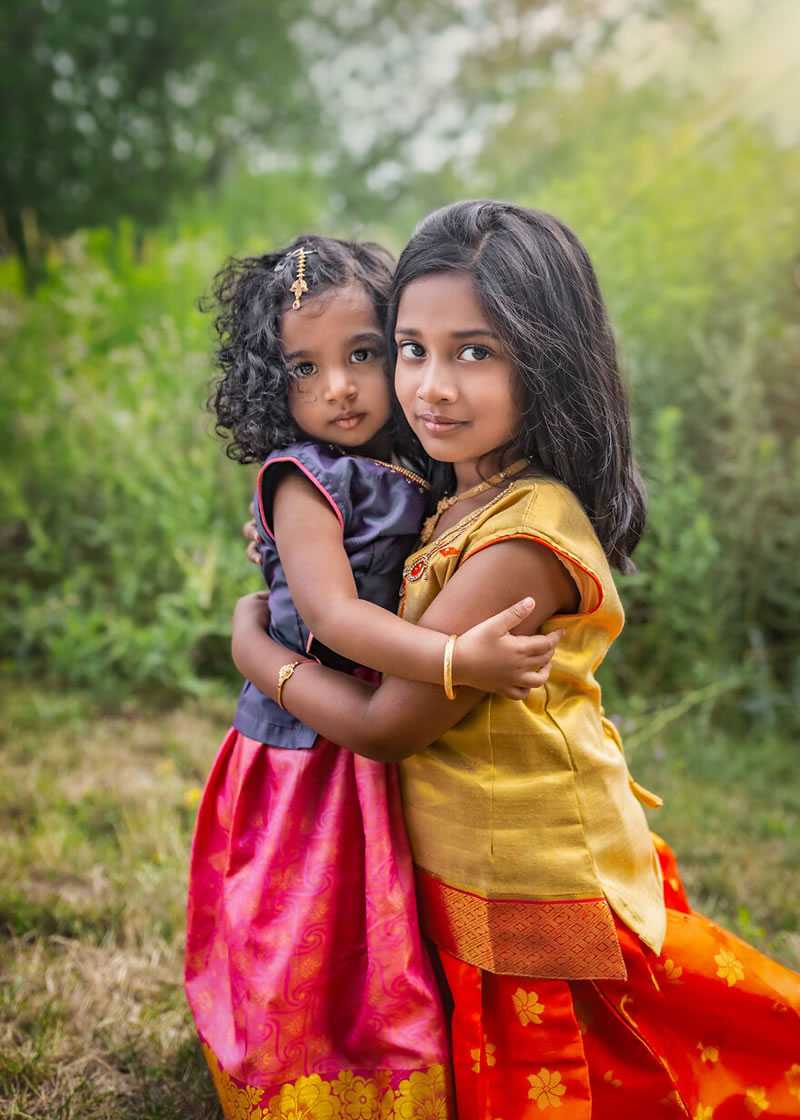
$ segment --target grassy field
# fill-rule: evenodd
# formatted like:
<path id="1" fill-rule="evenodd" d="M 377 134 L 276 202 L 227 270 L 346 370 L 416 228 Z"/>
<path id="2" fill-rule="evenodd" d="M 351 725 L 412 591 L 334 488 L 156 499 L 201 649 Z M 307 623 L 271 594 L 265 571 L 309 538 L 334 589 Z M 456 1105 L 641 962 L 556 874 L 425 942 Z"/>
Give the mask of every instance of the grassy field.
<path id="1" fill-rule="evenodd" d="M 199 791 L 233 708 L 231 702 L 192 703 L 168 712 L 149 712 L 134 703 L 113 714 L 98 712 L 76 697 L 5 685 L 0 694 L 5 719 L 0 779 L 0 1108 L 5 1116 L 41 1120 L 205 1120 L 220 1116 L 183 998 L 181 981 L 185 879 L 192 824 Z M 648 712 L 633 704 L 622 717 L 635 777 L 664 796 L 666 804 L 651 822 L 676 848 L 693 904 L 785 963 L 800 967 L 800 899 L 790 883 L 800 861 L 800 801 L 791 746 L 776 737 L 729 739 L 696 714 L 679 718 L 681 708 Z"/>

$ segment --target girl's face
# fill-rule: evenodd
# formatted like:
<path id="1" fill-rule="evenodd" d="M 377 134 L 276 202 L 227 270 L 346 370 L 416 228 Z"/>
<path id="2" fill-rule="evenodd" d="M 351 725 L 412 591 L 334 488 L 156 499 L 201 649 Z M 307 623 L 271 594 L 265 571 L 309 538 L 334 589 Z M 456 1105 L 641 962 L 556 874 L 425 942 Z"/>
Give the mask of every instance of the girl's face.
<path id="1" fill-rule="evenodd" d="M 460 271 L 424 276 L 408 284 L 399 300 L 396 332 L 397 352 L 395 391 L 409 423 L 429 455 L 436 460 L 454 463 L 460 488 L 479 480 L 477 462 L 507 442 L 518 431 L 521 413 L 515 399 L 515 377 L 513 363 L 485 317 L 471 276 Z M 493 463 L 490 457 L 482 465 L 482 473 Z"/>
<path id="2" fill-rule="evenodd" d="M 299 428 L 312 439 L 335 444 L 347 449 L 387 457 L 390 451 L 388 427 L 391 411 L 391 392 L 385 369 L 385 344 L 372 301 L 363 287 L 356 283 L 303 298 L 300 309 L 288 308 L 282 315 L 280 333 L 282 352 L 291 372 L 288 409 Z"/>

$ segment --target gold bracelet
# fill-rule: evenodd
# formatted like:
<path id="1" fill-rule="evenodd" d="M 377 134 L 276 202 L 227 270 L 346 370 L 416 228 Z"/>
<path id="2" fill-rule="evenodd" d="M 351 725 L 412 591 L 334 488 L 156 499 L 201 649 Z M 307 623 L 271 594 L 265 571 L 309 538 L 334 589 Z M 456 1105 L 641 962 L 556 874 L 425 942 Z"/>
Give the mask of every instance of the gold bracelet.
<path id="1" fill-rule="evenodd" d="M 458 635 L 452 634 L 447 639 L 444 650 L 443 675 L 444 692 L 448 700 L 455 700 L 455 692 L 453 686 L 453 657 L 456 640 Z"/>
<path id="2" fill-rule="evenodd" d="M 306 660 L 298 660 L 291 663 L 287 663 L 280 668 L 278 675 L 277 702 L 279 706 L 282 710 L 286 710 L 282 702 L 282 693 L 285 685 L 292 676 L 297 667 L 302 664 L 307 663 Z"/>

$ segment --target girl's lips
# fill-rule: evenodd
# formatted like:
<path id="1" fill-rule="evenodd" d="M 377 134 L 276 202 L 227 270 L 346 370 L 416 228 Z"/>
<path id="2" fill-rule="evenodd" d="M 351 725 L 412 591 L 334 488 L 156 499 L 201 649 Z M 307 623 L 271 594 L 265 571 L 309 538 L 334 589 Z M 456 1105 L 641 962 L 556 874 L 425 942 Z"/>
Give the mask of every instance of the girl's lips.
<path id="1" fill-rule="evenodd" d="M 337 426 L 344 429 L 351 429 L 358 425 L 364 417 L 365 413 L 350 412 L 341 414 L 334 419 L 333 423 Z"/>
<path id="2" fill-rule="evenodd" d="M 421 414 L 419 418 L 426 430 L 432 433 L 437 433 L 442 434 L 453 431 L 462 426 L 463 422 L 435 414 Z"/>

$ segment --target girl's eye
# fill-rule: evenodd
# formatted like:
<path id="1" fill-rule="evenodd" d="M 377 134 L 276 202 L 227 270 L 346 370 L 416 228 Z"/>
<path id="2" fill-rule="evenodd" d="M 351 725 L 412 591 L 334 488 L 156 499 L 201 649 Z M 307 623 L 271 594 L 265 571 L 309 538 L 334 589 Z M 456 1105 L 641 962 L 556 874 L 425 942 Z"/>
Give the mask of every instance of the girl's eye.
<path id="1" fill-rule="evenodd" d="M 313 362 L 301 362 L 291 368 L 290 373 L 291 377 L 295 379 L 302 379 L 310 377 L 316 373 L 317 369 Z"/>
<path id="2" fill-rule="evenodd" d="M 360 364 L 368 362 L 379 356 L 377 350 L 370 348 L 362 347 L 352 352 L 350 359 L 353 364 Z"/>
<path id="3" fill-rule="evenodd" d="M 416 342 L 407 341 L 398 344 L 398 352 L 403 358 L 409 360 L 422 358 L 425 354 L 424 348 L 420 343 Z"/>
<path id="4" fill-rule="evenodd" d="M 469 345 L 462 350 L 459 356 L 464 360 L 471 362 L 480 362 L 485 360 L 491 356 L 491 352 L 485 347 L 480 345 Z"/>

